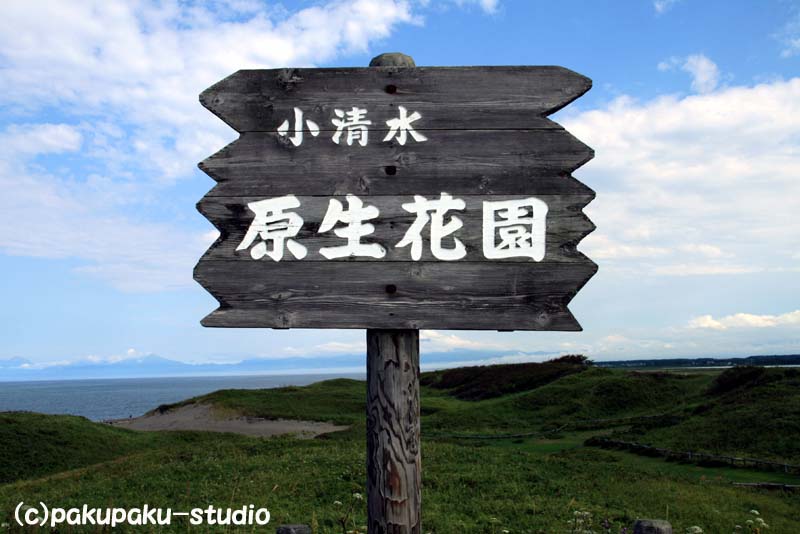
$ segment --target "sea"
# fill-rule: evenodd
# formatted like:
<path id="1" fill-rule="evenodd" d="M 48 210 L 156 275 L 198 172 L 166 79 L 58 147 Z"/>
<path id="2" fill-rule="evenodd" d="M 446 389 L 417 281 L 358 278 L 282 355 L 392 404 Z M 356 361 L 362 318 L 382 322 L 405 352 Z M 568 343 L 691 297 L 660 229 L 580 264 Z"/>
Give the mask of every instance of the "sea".
<path id="1" fill-rule="evenodd" d="M 0 411 L 29 411 L 50 414 L 66 414 L 82 416 L 94 421 L 100 421 L 140 416 L 162 404 L 173 403 L 221 389 L 258 389 L 306 385 L 323 380 L 340 377 L 364 379 L 364 375 L 248 375 L 242 376 L 187 377 L 111 379 L 99 379 L 48 381 L 0 382 Z"/>

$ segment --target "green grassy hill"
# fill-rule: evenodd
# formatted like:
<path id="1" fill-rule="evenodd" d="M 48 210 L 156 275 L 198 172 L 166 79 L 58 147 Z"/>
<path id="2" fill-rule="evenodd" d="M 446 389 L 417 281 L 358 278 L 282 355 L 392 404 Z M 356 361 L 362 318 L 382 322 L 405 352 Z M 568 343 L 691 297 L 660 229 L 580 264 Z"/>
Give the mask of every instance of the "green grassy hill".
<path id="1" fill-rule="evenodd" d="M 556 429 L 566 425 L 576 426 L 596 422 L 595 427 L 600 428 L 608 425 L 594 421 L 600 419 L 618 419 L 662 413 L 673 410 L 677 399 L 685 398 L 689 401 L 710 382 L 710 378 L 702 375 L 685 375 L 636 373 L 597 368 L 586 368 L 557 378 L 532 389 L 478 402 L 460 401 L 448 395 L 445 401 L 440 390 L 428 396 L 428 405 L 435 411 L 423 420 L 423 426 L 436 430 L 476 431 L 481 432 L 518 432 Z M 423 410 L 427 404 L 423 395 Z"/>
<path id="2" fill-rule="evenodd" d="M 205 442 L 214 438 L 211 434 L 186 432 L 166 434 L 152 433 L 139 433 L 92 422 L 83 417 L 41 414 L 25 412 L 0 412 L 0 484 L 23 479 L 31 479 L 109 461 L 145 450 L 185 443 Z"/>
<path id="3" fill-rule="evenodd" d="M 0 483 L 12 481 L 21 478 L 33 478 L 119 457 L 139 448 L 146 439 L 141 436 L 103 425 L 97 425 L 82 417 L 56 416 L 17 412 L 13 413 L 0 413 L 0 475 Z"/>
<path id="4" fill-rule="evenodd" d="M 421 385 L 440 390 L 446 390 L 451 395 L 463 400 L 483 400 L 531 390 L 554 381 L 564 376 L 581 372 L 587 368 L 588 362 L 584 356 L 566 356 L 543 363 L 524 363 L 520 364 L 466 367 L 423 373 L 420 378 Z"/>
<path id="5" fill-rule="evenodd" d="M 637 437 L 637 441 L 671 448 L 777 460 L 800 465 L 800 370 L 791 368 L 773 368 L 741 367 L 727 370 L 714 379 L 700 394 L 681 401 L 670 412 L 674 417 L 642 422 L 621 433 L 621 437 Z"/>
<path id="6" fill-rule="evenodd" d="M 705 532 L 730 532 L 756 508 L 771 525 L 770 533 L 800 533 L 800 494 L 737 488 L 731 482 L 768 481 L 800 485 L 800 476 L 727 467 L 704 467 L 583 446 L 589 436 L 635 437 L 637 441 L 696 450 L 732 451 L 797 461 L 798 453 L 800 390 L 793 370 L 767 369 L 752 371 L 653 373 L 597 368 L 564 361 L 424 373 L 422 377 L 423 496 L 425 533 L 562 533 L 574 510 L 590 510 L 596 524 L 607 518 L 616 534 L 638 517 L 668 517 L 679 532 L 692 525 L 701 525 Z M 14 413 L 0 415 L 0 522 L 5 522 L 18 500 L 42 500 L 63 505 L 90 503 L 130 506 L 147 502 L 180 507 L 248 502 L 263 503 L 273 512 L 273 523 L 317 523 L 319 533 L 342 532 L 336 525 L 342 508 L 333 501 L 348 502 L 354 492 L 364 492 L 365 466 L 364 412 L 365 383 L 351 380 L 332 380 L 309 386 L 247 391 L 225 390 L 182 402 L 212 403 L 221 411 L 260 417 L 320 420 L 352 425 L 349 430 L 313 440 L 286 438 L 263 439 L 201 432 L 137 433 L 93 423 L 81 418 Z M 360 503 L 353 526 L 364 525 L 365 511 Z M 187 531 L 185 524 L 172 531 Z"/>

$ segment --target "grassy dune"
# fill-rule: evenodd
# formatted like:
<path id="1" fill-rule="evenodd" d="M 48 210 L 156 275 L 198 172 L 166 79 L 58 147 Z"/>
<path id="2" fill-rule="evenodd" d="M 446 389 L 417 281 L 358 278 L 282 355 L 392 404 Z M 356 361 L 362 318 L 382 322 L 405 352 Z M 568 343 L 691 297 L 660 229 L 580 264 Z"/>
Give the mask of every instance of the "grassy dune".
<path id="1" fill-rule="evenodd" d="M 750 509 L 758 509 L 776 533 L 800 533 L 800 495 L 736 488 L 731 481 L 770 481 L 799 484 L 798 476 L 740 469 L 700 467 L 583 446 L 585 439 L 597 435 L 636 436 L 638 441 L 714 451 L 740 451 L 797 462 L 799 387 L 791 370 L 769 369 L 755 375 L 719 377 L 711 373 L 642 373 L 577 366 L 564 370 L 562 364 L 529 365 L 424 374 L 422 395 L 424 531 L 438 533 L 569 532 L 566 523 L 575 509 L 591 511 L 596 525 L 608 518 L 615 533 L 638 517 L 669 517 L 678 532 L 697 524 L 707 532 L 726 533 L 746 520 Z M 191 433 L 136 433 L 95 424 L 79 418 L 6 413 L 0 425 L 1 477 L 0 516 L 5 516 L 18 500 L 44 500 L 62 505 L 83 504 L 133 506 L 145 502 L 182 507 L 252 503 L 265 505 L 272 511 L 275 524 L 295 522 L 319 524 L 319 532 L 341 532 L 336 522 L 343 509 L 333 501 L 349 502 L 353 493 L 365 491 L 364 382 L 333 380 L 308 386 L 256 391 L 222 391 L 184 402 L 212 403 L 221 410 L 261 417 L 320 420 L 353 425 L 350 430 L 314 440 L 261 439 L 225 434 Z M 358 503 L 354 526 L 365 524 L 363 503 Z M 736 422 L 758 413 L 749 420 L 746 432 Z M 490 394 L 477 384 L 491 378 Z M 26 446 L 8 446 L 24 437 Z M 529 437 L 503 438 L 508 434 L 525 434 Z"/>
<path id="2" fill-rule="evenodd" d="M 696 450 L 722 454 L 772 459 L 800 465 L 800 369 L 734 368 L 720 375 L 696 398 L 679 404 L 670 412 L 675 415 L 674 419 L 636 425 L 624 434 L 631 436 L 641 436 L 640 440 L 667 447 L 685 450 Z"/>

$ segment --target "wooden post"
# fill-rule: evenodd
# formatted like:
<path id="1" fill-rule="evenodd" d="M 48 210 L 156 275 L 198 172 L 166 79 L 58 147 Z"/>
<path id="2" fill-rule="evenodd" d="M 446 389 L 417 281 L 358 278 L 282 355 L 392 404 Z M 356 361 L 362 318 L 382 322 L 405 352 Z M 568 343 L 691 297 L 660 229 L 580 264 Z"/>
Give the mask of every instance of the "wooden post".
<path id="1" fill-rule="evenodd" d="M 367 480 L 368 534 L 415 534 L 421 532 L 421 477 L 419 399 L 419 331 L 411 329 L 403 330 L 367 330 Z"/>
<path id="2" fill-rule="evenodd" d="M 368 534 L 416 534 L 421 532 L 421 478 L 419 380 L 419 331 L 414 329 L 384 330 L 368 329 L 367 334 L 367 482 Z M 414 59 L 401 53 L 386 53 L 371 59 L 370 66 L 415 67 Z"/>
<path id="3" fill-rule="evenodd" d="M 415 329 L 382 330 L 367 329 L 367 480 L 368 534 L 417 534 L 421 532 L 421 471 L 419 383 L 419 331 Z M 415 67 L 414 59 L 398 52 L 378 55 L 370 61 L 370 66 Z"/>

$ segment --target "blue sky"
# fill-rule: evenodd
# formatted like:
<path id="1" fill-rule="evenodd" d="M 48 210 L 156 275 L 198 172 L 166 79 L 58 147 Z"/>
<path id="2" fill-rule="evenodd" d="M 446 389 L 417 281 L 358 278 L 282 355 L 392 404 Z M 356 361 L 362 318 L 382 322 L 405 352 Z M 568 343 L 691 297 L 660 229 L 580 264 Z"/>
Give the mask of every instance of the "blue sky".
<path id="1" fill-rule="evenodd" d="M 257 357 L 295 360 L 297 368 L 327 368 L 326 358 L 352 355 L 352 368 L 362 365 L 364 331 L 292 331 L 203 329 L 198 321 L 216 306 L 213 298 L 192 281 L 192 268 L 215 234 L 193 205 L 214 183 L 195 164 L 237 137 L 234 132 L 197 103 L 198 93 L 239 68 L 298 66 L 365 66 L 374 54 L 399 50 L 414 57 L 418 65 L 564 65 L 595 80 L 592 91 L 554 117 L 596 150 L 596 158 L 575 173 L 599 195 L 586 211 L 599 228 L 580 245 L 601 269 L 570 306 L 586 330 L 580 333 L 423 332 L 423 353 L 473 349 L 477 362 L 494 353 L 583 352 L 596 359 L 798 353 L 800 345 L 800 3 L 787 1 L 736 2 L 681 0 L 598 2 L 363 0 L 278 3 L 234 0 L 208 3 L 4 1 L 0 21 L 0 275 L 0 359 L 23 358 L 40 365 L 87 359 L 110 360 L 153 354 L 184 361 L 229 361 Z"/>

